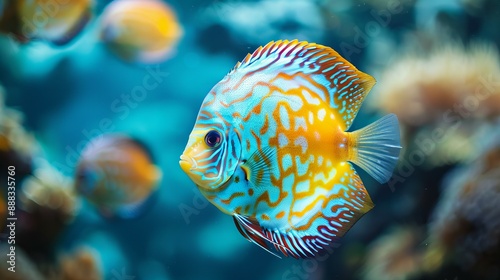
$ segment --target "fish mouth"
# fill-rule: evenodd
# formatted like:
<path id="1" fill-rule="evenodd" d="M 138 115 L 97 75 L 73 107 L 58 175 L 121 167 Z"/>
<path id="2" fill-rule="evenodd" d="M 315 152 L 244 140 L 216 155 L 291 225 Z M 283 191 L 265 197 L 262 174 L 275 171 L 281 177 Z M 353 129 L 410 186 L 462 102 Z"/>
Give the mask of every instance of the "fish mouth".
<path id="1" fill-rule="evenodd" d="M 195 161 L 190 157 L 183 155 L 182 156 L 181 154 L 179 163 L 184 172 L 186 172 L 186 173 L 191 171 L 194 169 L 196 169 L 197 165 Z"/>

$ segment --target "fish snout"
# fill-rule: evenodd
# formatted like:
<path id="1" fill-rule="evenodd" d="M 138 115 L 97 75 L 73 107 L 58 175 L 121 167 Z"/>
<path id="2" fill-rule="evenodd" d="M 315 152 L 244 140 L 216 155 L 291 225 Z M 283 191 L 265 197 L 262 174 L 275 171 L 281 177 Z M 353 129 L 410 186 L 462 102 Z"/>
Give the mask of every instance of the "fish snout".
<path id="1" fill-rule="evenodd" d="M 196 168 L 197 166 L 196 162 L 190 157 L 183 155 L 181 155 L 179 163 L 181 168 L 184 172 L 188 173 L 192 170 Z"/>

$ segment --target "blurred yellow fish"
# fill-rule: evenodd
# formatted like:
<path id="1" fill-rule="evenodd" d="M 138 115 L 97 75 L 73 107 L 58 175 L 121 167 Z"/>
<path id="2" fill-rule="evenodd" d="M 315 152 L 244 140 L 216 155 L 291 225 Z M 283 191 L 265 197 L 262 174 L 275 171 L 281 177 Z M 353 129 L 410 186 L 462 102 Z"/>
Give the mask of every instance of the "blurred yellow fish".
<path id="1" fill-rule="evenodd" d="M 83 151 L 77 166 L 75 185 L 78 192 L 82 194 L 92 203 L 97 206 L 104 216 L 117 216 L 125 218 L 136 216 L 140 213 L 145 203 L 157 186 L 162 175 L 158 167 L 153 164 L 151 155 L 142 143 L 124 136 L 112 135 L 105 135 L 96 138 L 89 143 Z"/>
<path id="2" fill-rule="evenodd" d="M 101 22 L 101 38 L 113 52 L 126 61 L 145 63 L 154 63 L 162 61 L 172 54 L 172 51 L 182 34 L 182 30 L 172 9 L 163 2 L 154 0 L 120 0 L 112 2 L 108 5 L 102 15 Z"/>
<path id="3" fill-rule="evenodd" d="M 58 1 L 36 0 L 18 0 L 14 1 L 6 1 L 0 8 L 0 31 L 4 33 L 11 34 L 19 41 L 24 43 L 36 39 L 48 41 L 58 45 L 63 45 L 71 41 L 87 24 L 91 16 L 91 8 L 94 0 L 72 0 Z"/>

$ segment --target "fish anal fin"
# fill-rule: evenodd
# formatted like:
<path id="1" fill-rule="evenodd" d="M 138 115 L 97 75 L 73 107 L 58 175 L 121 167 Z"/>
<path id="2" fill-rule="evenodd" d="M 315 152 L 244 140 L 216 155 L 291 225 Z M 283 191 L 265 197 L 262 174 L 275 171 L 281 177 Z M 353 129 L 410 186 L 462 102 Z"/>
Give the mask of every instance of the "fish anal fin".
<path id="1" fill-rule="evenodd" d="M 334 246 L 362 216 L 373 208 L 373 203 L 360 178 L 350 163 L 346 162 L 342 162 L 335 166 L 335 172 L 319 181 L 311 181 L 308 187 L 309 195 L 303 197 L 295 200 L 292 206 L 289 221 L 291 227 L 288 231 L 299 236 L 304 245 L 294 247 L 294 252 L 300 256 L 304 255 L 309 256 L 311 251 L 315 256 L 321 254 Z"/>
<path id="2" fill-rule="evenodd" d="M 295 258 L 313 258 L 322 254 L 334 245 L 362 216 L 373 208 L 373 203 L 359 176 L 351 164 L 347 162 L 343 162 L 334 167 L 336 171 L 330 177 L 322 179 L 323 187 L 317 187 L 318 182 L 314 181 L 315 187 L 310 190 L 310 195 L 295 199 L 289 214 L 288 225 L 277 228 L 267 228 L 262 226 L 258 219 L 233 213 L 234 220 L 239 231 L 245 238 L 272 253 L 269 248 L 274 247 L 276 251 L 286 256 L 291 256 Z"/>
<path id="3" fill-rule="evenodd" d="M 274 247 L 275 251 L 281 253 L 286 257 L 291 256 L 298 259 L 301 258 L 313 258 L 317 256 L 328 247 L 328 241 L 321 237 L 306 233 L 299 233 L 293 230 L 283 231 L 275 229 L 267 229 L 261 226 L 257 220 L 252 218 L 236 214 L 233 214 L 234 221 L 240 233 L 247 239 L 272 254 L 278 257 L 280 257 L 271 250 L 270 247 Z"/>
<path id="4" fill-rule="evenodd" d="M 261 228 L 256 220 L 243 216 L 236 214 L 233 215 L 233 220 L 237 228 L 241 235 L 251 242 L 257 245 L 266 251 L 275 256 L 279 258 L 279 256 L 272 252 L 267 244 L 265 235 L 263 229 Z"/>
<path id="5" fill-rule="evenodd" d="M 337 239 L 343 236 L 361 217 L 372 209 L 374 205 L 370 197 L 359 176 L 350 163 L 345 163 L 338 168 L 339 174 L 345 178 L 344 183 L 339 184 L 335 182 L 329 194 L 329 199 L 322 211 L 322 217 L 328 222 L 323 224 L 319 221 L 318 231 L 324 238 Z M 337 181 L 338 177 L 334 179 Z"/>

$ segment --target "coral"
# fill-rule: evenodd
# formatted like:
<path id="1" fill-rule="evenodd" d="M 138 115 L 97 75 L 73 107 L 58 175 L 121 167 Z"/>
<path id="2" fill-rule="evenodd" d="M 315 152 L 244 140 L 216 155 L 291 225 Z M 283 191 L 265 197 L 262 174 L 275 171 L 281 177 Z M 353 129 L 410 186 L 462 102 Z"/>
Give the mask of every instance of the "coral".
<path id="1" fill-rule="evenodd" d="M 408 279 L 419 273 L 422 257 L 422 251 L 418 246 L 422 238 L 420 229 L 410 226 L 391 228 L 386 234 L 381 236 L 371 244 L 367 256 L 367 260 L 363 272 L 363 279 L 372 280 L 384 279 L 385 280 Z"/>
<path id="2" fill-rule="evenodd" d="M 21 198 L 23 209 L 28 212 L 32 212 L 37 211 L 37 208 L 42 208 L 51 209 L 59 212 L 59 216 L 66 222 L 71 220 L 75 214 L 76 198 L 71 186 L 72 186 L 72 180 L 61 173 L 44 161 L 41 161 L 40 166 L 34 170 L 33 175 L 27 178 L 23 185 L 23 192 Z"/>
<path id="3" fill-rule="evenodd" d="M 377 98 L 374 102 L 375 106 L 384 111 L 396 113 L 403 124 L 408 126 L 413 127 L 444 121 L 459 121 L 465 119 L 481 119 L 495 117 L 500 115 L 500 89 L 497 85 L 500 80 L 500 59 L 497 50 L 491 45 L 475 45 L 465 49 L 459 44 L 447 43 L 440 47 L 434 47 L 430 49 L 428 54 L 407 54 L 394 57 L 394 63 L 389 64 L 379 80 L 379 84 L 377 88 Z"/>
<path id="4" fill-rule="evenodd" d="M 500 275 L 498 264 L 500 257 L 500 209 L 500 160 L 500 142 L 492 146 L 474 163 L 457 171 L 451 175 L 443 195 L 434 212 L 433 220 L 430 226 L 430 236 L 433 246 L 429 253 L 431 265 L 436 270 L 448 261 L 458 264 L 482 278 L 497 279 Z"/>
<path id="5" fill-rule="evenodd" d="M 500 57 L 497 51 L 492 45 L 476 44 L 466 48 L 457 43 L 436 44 L 435 39 L 429 38 L 423 47 L 427 54 L 415 51 L 409 51 L 404 55 L 396 55 L 393 63 L 389 63 L 384 71 L 372 96 L 377 96 L 370 105 L 382 111 L 395 113 L 402 124 L 405 153 L 402 157 L 410 158 L 416 154 L 421 154 L 427 166 L 434 167 L 471 161 L 477 154 L 477 142 L 489 137 L 487 132 L 489 128 L 500 115 Z M 410 44 L 402 49 L 411 49 Z"/>
<path id="6" fill-rule="evenodd" d="M 463 122 L 456 125 L 449 125 L 445 123 L 439 123 L 433 126 L 427 126 L 420 129 L 416 132 L 412 140 L 415 145 L 414 149 L 418 149 L 426 154 L 425 162 L 432 167 L 451 165 L 457 163 L 468 163 L 475 159 L 480 152 L 481 146 L 485 145 L 491 137 L 491 132 L 494 127 L 492 124 L 481 122 Z"/>
<path id="7" fill-rule="evenodd" d="M 59 272 L 53 280 L 99 280 L 103 279 L 100 271 L 99 264 L 92 252 L 84 248 L 80 248 L 75 252 L 71 255 L 66 255 L 61 258 Z"/>
<path id="8" fill-rule="evenodd" d="M 76 210 L 76 197 L 71 187 L 73 182 L 68 178 L 61 174 L 46 162 L 40 161 L 33 174 L 25 179 L 22 186 L 22 191 L 19 195 L 20 200 L 19 211 L 19 225 L 17 231 L 17 244 L 24 248 L 31 257 L 42 257 L 45 261 L 53 252 L 55 243 L 61 232 L 74 217 Z"/>
<path id="9" fill-rule="evenodd" d="M 23 177 L 31 172 L 31 158 L 37 147 L 34 137 L 24 129 L 22 125 L 23 117 L 22 113 L 13 109 L 6 107 L 4 103 L 4 95 L 2 87 L 0 85 L 0 168 L 5 171 L 10 164 L 16 167 L 16 177 L 19 181 Z M 2 178 L 3 173 L 0 177 Z"/>
<path id="10" fill-rule="evenodd" d="M 5 280 L 42 280 L 46 279 L 43 275 L 37 268 L 35 264 L 29 259 L 24 251 L 20 248 L 16 246 L 15 253 L 15 272 L 9 271 L 8 268 L 13 266 L 9 265 L 10 257 L 6 255 L 10 253 L 10 245 L 4 243 L 0 245 L 0 279 Z"/>

